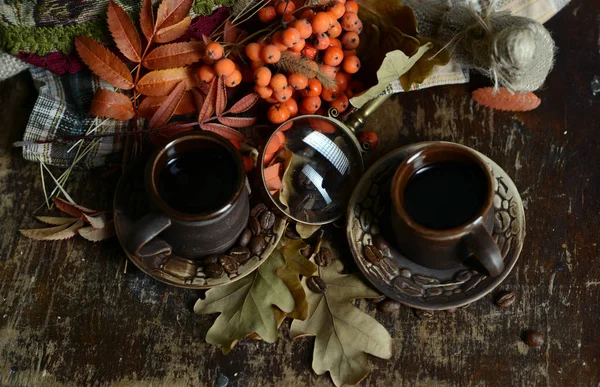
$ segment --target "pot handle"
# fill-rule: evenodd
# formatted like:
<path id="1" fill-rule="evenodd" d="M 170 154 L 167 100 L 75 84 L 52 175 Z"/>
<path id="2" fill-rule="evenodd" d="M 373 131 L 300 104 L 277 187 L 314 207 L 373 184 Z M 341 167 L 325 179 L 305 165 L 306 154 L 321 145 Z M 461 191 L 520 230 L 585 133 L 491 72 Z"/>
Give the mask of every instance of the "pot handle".
<path id="1" fill-rule="evenodd" d="M 170 245 L 163 240 L 157 237 L 157 236 L 171 225 L 171 220 L 166 214 L 157 212 L 150 212 L 135 223 L 126 239 L 126 246 L 127 250 L 133 253 L 140 258 L 146 258 L 158 256 L 167 256 L 172 253 L 172 249 Z"/>
<path id="2" fill-rule="evenodd" d="M 385 95 L 381 95 L 371 100 L 364 105 L 360 108 L 347 115 L 343 122 L 356 134 L 363 126 L 366 120 L 371 114 L 375 111 L 387 100 L 393 95 L 391 94 L 387 94 Z"/>
<path id="3" fill-rule="evenodd" d="M 504 271 L 504 261 L 500 249 L 490 233 L 483 224 L 478 224 L 465 238 L 465 242 L 470 250 L 492 277 L 496 277 Z"/>

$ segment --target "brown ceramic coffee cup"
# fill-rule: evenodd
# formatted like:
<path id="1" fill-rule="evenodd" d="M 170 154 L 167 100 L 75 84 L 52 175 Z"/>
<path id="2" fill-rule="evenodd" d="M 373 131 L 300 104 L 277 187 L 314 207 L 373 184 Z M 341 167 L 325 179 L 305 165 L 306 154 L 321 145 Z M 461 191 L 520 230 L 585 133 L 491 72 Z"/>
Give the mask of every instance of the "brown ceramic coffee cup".
<path id="1" fill-rule="evenodd" d="M 246 226 L 249 214 L 249 204 L 248 193 L 245 186 L 245 170 L 241 156 L 228 140 L 209 132 L 195 132 L 176 136 L 151 156 L 146 167 L 146 188 L 150 198 L 150 211 L 134 225 L 131 232 L 126 238 L 126 248 L 140 258 L 168 255 L 172 253 L 182 258 L 193 259 L 212 254 L 222 253 L 232 246 Z"/>
<path id="2" fill-rule="evenodd" d="M 450 269 L 460 265 L 471 256 L 474 256 L 491 276 L 497 276 L 505 269 L 502 255 L 491 234 L 494 226 L 494 179 L 484 160 L 474 151 L 462 145 L 450 143 L 435 143 L 424 148 L 405 159 L 398 168 L 392 180 L 391 195 L 393 206 L 391 213 L 392 226 L 398 246 L 407 257 L 417 263 L 433 269 Z"/>

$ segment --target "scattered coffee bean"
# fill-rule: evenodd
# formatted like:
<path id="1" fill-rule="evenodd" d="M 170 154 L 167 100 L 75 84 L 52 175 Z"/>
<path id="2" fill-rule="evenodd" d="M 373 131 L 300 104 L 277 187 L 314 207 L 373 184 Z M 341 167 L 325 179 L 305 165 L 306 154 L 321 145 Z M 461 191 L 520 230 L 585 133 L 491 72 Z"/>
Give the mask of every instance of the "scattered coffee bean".
<path id="1" fill-rule="evenodd" d="M 223 275 L 224 271 L 223 267 L 217 263 L 212 263 L 212 262 L 205 265 L 204 270 L 205 274 L 210 278 L 219 278 Z"/>
<path id="2" fill-rule="evenodd" d="M 251 257 L 251 254 L 250 249 L 243 247 L 235 247 L 229 252 L 229 256 L 230 256 L 238 261 L 238 263 L 243 264 L 248 261 Z"/>
<path id="3" fill-rule="evenodd" d="M 288 227 L 287 229 L 286 227 L 285 234 L 286 238 L 293 240 L 297 240 L 301 239 L 300 235 L 294 230 L 292 228 Z"/>
<path id="4" fill-rule="evenodd" d="M 382 312 L 387 314 L 396 312 L 400 310 L 401 306 L 401 304 L 397 302 L 390 299 L 387 299 L 377 304 L 379 305 L 377 305 L 378 310 Z"/>
<path id="5" fill-rule="evenodd" d="M 247 246 L 252 236 L 252 231 L 248 228 L 246 228 L 242 233 L 239 238 L 238 241 L 238 246 L 242 247 L 243 248 Z"/>
<path id="6" fill-rule="evenodd" d="M 202 260 L 205 265 L 211 263 L 218 263 L 218 262 L 220 255 L 214 254 L 215 255 L 211 255 L 204 258 Z"/>
<path id="7" fill-rule="evenodd" d="M 323 281 L 323 279 L 318 276 L 312 276 L 307 279 L 307 285 L 310 290 L 315 293 L 323 293 L 325 292 L 327 288 L 327 284 Z"/>
<path id="8" fill-rule="evenodd" d="M 523 336 L 523 340 L 528 346 L 532 347 L 539 348 L 543 346 L 545 341 L 545 335 L 542 333 L 538 331 L 532 330 L 530 330 L 525 332 Z"/>
<path id="9" fill-rule="evenodd" d="M 301 254 L 306 258 L 310 258 L 312 254 L 312 247 L 311 245 L 307 245 L 304 249 L 300 250 Z"/>
<path id="10" fill-rule="evenodd" d="M 383 256 L 380 250 L 376 247 L 372 245 L 367 245 L 366 247 L 365 245 L 363 252 L 366 259 L 368 261 L 372 264 L 377 266 L 383 258 Z"/>
<path id="11" fill-rule="evenodd" d="M 322 267 L 326 267 L 330 265 L 333 261 L 334 260 L 334 256 L 333 252 L 330 248 L 324 247 L 319 250 L 315 257 L 315 261 L 318 265 Z"/>
<path id="12" fill-rule="evenodd" d="M 238 261 L 234 258 L 230 256 L 222 256 L 219 261 L 219 262 L 225 271 L 229 274 L 233 274 L 237 273 L 239 266 L 239 265 Z"/>
<path id="13" fill-rule="evenodd" d="M 251 217 L 249 221 L 249 227 L 253 235 L 259 235 L 261 232 L 261 228 L 259 220 L 255 217 Z"/>
<path id="14" fill-rule="evenodd" d="M 249 248 L 252 254 L 252 255 L 256 255 L 260 256 L 264 250 L 266 246 L 266 242 L 263 236 L 259 235 L 254 235 L 256 236 L 253 236 L 249 244 Z"/>
<path id="15" fill-rule="evenodd" d="M 275 220 L 275 214 L 272 212 L 267 210 L 263 212 L 260 216 L 260 222 L 261 228 L 265 231 L 273 227 Z"/>
<path id="16" fill-rule="evenodd" d="M 510 291 L 503 291 L 497 295 L 495 301 L 496 305 L 502 308 L 507 308 L 513 305 L 516 300 L 516 295 L 514 292 Z"/>
<path id="17" fill-rule="evenodd" d="M 266 205 L 262 203 L 260 203 L 256 205 L 251 209 L 250 214 L 251 217 L 258 217 L 261 213 L 267 209 Z"/>
<path id="18" fill-rule="evenodd" d="M 414 313 L 419 319 L 424 320 L 432 320 L 434 317 L 435 316 L 433 311 L 429 310 L 418 309 L 414 309 Z"/>
<path id="19" fill-rule="evenodd" d="M 373 236 L 373 245 L 379 249 L 382 253 L 382 255 L 390 257 L 391 256 L 391 252 L 389 246 L 389 245 L 385 239 L 381 234 L 380 234 Z"/>

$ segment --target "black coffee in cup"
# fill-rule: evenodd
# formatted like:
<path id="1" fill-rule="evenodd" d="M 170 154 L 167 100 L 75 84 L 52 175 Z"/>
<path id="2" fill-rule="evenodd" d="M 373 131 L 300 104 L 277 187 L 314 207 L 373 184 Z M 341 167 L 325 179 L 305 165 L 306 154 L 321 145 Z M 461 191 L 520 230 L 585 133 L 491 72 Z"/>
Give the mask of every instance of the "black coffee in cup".
<path id="1" fill-rule="evenodd" d="M 430 229 L 439 230 L 454 228 L 467 223 L 481 210 L 489 193 L 488 178 L 479 165 L 460 162 L 449 161 L 428 165 L 416 171 L 410 178 L 404 192 L 404 203 L 407 213 L 413 220 L 421 225 Z"/>

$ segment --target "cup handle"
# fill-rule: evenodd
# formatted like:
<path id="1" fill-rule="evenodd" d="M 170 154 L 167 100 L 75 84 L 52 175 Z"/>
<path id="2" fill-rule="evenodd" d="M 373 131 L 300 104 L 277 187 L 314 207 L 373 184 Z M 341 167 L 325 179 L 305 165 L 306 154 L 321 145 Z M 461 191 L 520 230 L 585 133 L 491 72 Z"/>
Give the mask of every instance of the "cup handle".
<path id="1" fill-rule="evenodd" d="M 172 250 L 171 246 L 157 236 L 171 225 L 171 220 L 165 214 L 157 212 L 150 212 L 134 224 L 130 233 L 126 239 L 126 246 L 129 251 L 134 253 L 138 258 L 147 258 L 159 255 L 166 256 L 171 254 Z"/>
<path id="2" fill-rule="evenodd" d="M 492 277 L 496 277 L 502 273 L 504 269 L 504 261 L 500 250 L 489 231 L 485 227 L 483 224 L 479 224 L 465 237 L 465 241 L 470 250 L 485 268 Z"/>

